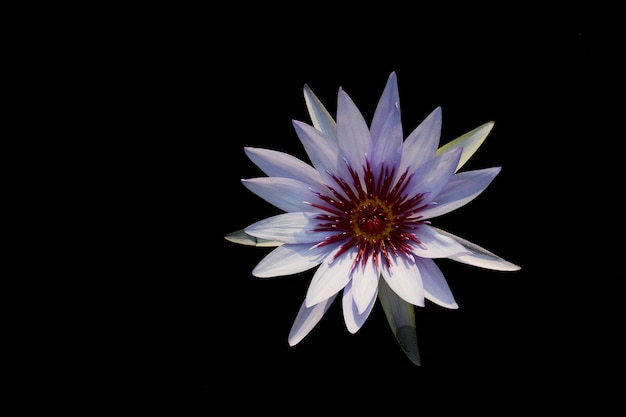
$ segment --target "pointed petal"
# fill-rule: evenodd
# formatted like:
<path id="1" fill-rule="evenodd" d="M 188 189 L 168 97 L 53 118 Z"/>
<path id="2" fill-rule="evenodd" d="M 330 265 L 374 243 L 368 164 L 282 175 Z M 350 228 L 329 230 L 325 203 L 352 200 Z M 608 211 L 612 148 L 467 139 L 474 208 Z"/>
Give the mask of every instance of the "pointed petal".
<path id="1" fill-rule="evenodd" d="M 375 141 L 382 136 L 381 133 L 392 112 L 400 113 L 399 97 L 396 72 L 392 72 L 388 78 L 387 82 L 377 105 L 372 121 L 370 129 L 372 139 Z"/>
<path id="2" fill-rule="evenodd" d="M 349 281 L 351 276 L 351 271 L 353 262 L 356 255 L 354 251 L 350 251 L 336 259 L 330 264 L 323 262 L 314 275 L 308 288 L 305 300 L 307 306 L 312 306 L 324 300 L 344 288 Z"/>
<path id="3" fill-rule="evenodd" d="M 429 114 L 405 140 L 402 147 L 402 158 L 398 173 L 402 173 L 410 167 L 418 167 L 427 161 L 432 159 L 435 155 L 440 138 L 442 121 L 441 108 L 437 107 Z"/>
<path id="4" fill-rule="evenodd" d="M 269 278 L 296 274 L 313 268 L 322 263 L 323 259 L 327 256 L 328 252 L 335 248 L 330 246 L 318 247 L 313 247 L 309 244 L 286 244 L 276 248 L 269 253 L 257 264 L 252 273 L 255 277 L 262 278 Z"/>
<path id="5" fill-rule="evenodd" d="M 454 170 L 458 163 L 458 159 L 461 154 L 461 149 L 457 149 L 438 156 L 431 160 L 423 164 L 417 169 L 409 180 L 409 184 L 406 191 L 411 195 L 424 194 L 423 203 L 427 203 L 433 200 L 440 192 L 454 174 Z"/>
<path id="6" fill-rule="evenodd" d="M 362 314 L 376 296 L 379 278 L 380 275 L 378 271 L 370 260 L 363 269 L 359 268 L 353 272 L 351 281 L 352 295 L 359 314 Z"/>
<path id="7" fill-rule="evenodd" d="M 273 247 L 282 245 L 284 243 L 279 241 L 268 240 L 249 235 L 242 229 L 230 233 L 225 236 L 225 239 L 231 242 L 244 245 L 260 247 Z"/>
<path id="8" fill-rule="evenodd" d="M 456 170 L 460 169 L 470 158 L 481 145 L 484 141 L 494 126 L 494 122 L 490 121 L 468 132 L 440 147 L 437 151 L 437 155 L 441 154 L 456 148 L 462 148 L 463 152 L 460 159 Z"/>
<path id="9" fill-rule="evenodd" d="M 469 171 L 454 174 L 435 199 L 437 204 L 429 206 L 420 212 L 424 219 L 428 219 L 445 214 L 465 205 L 471 201 L 484 191 L 500 171 L 501 167 L 494 167 L 485 169 Z"/>
<path id="10" fill-rule="evenodd" d="M 267 149 L 250 147 L 245 147 L 244 151 L 251 161 L 261 169 L 267 176 L 274 177 L 284 177 L 298 180 L 308 184 L 323 184 L 322 177 L 313 167 L 293 156 L 282 152 Z"/>
<path id="11" fill-rule="evenodd" d="M 432 259 L 427 259 L 421 258 L 416 260 L 416 264 L 420 270 L 425 292 L 425 297 L 432 302 L 446 308 L 453 309 L 457 309 L 458 305 L 454 298 L 451 290 L 443 274 L 440 269 Z"/>
<path id="12" fill-rule="evenodd" d="M 358 308 L 354 299 L 354 292 L 353 281 L 350 281 L 343 290 L 342 305 L 342 309 L 345 323 L 347 328 L 350 333 L 356 333 L 362 326 L 371 312 L 375 303 L 376 297 L 372 297 L 367 305 L 361 310 Z"/>
<path id="13" fill-rule="evenodd" d="M 397 166 L 400 160 L 403 140 L 402 126 L 400 118 L 400 113 L 399 106 L 391 108 L 388 118 L 377 136 L 372 136 L 373 140 L 373 148 L 370 157 L 372 165 L 375 170 L 379 170 L 384 164 L 388 167 Z"/>
<path id="14" fill-rule="evenodd" d="M 340 153 L 339 147 L 336 141 L 330 138 L 313 127 L 305 123 L 297 121 L 293 121 L 293 125 L 297 135 L 304 147 L 307 154 L 313 165 L 324 180 L 326 184 L 332 184 L 333 180 L 329 173 L 335 174 L 342 178 L 349 175 L 346 168 Z"/>
<path id="15" fill-rule="evenodd" d="M 391 266 L 388 268 L 383 268 L 382 273 L 384 280 L 393 291 L 406 301 L 417 306 L 424 306 L 424 290 L 420 272 L 414 262 L 404 257 L 398 257 L 390 258 Z"/>
<path id="16" fill-rule="evenodd" d="M 243 179 L 242 182 L 248 189 L 271 204 L 286 212 L 305 212 L 311 210 L 310 202 L 323 203 L 316 196 L 309 185 L 295 179 L 276 177 L 259 177 L 261 178 Z"/>
<path id="17" fill-rule="evenodd" d="M 315 326 L 319 322 L 330 306 L 336 297 L 337 293 L 319 303 L 310 307 L 307 307 L 304 302 L 302 303 L 288 337 L 288 345 L 293 346 L 300 342 Z"/>
<path id="18" fill-rule="evenodd" d="M 462 245 L 454 239 L 448 236 L 438 233 L 436 229 L 426 224 L 422 224 L 417 231 L 416 234 L 422 245 L 413 245 L 413 252 L 416 256 L 426 258 L 448 258 L 453 256 L 457 256 L 461 254 L 467 254 L 468 250 Z"/>
<path id="19" fill-rule="evenodd" d="M 277 215 L 261 220 L 245 228 L 245 232 L 250 235 L 263 239 L 280 241 L 284 243 L 294 244 L 305 243 L 319 243 L 327 237 L 336 234 L 336 232 L 321 232 L 313 231 L 319 226 L 319 221 L 316 217 L 315 213 L 293 212 Z"/>
<path id="20" fill-rule="evenodd" d="M 307 85 L 305 85 L 304 90 L 305 102 L 314 127 L 320 131 L 329 138 L 334 140 L 336 142 L 337 138 L 336 131 L 336 123 L 333 118 L 317 97 Z"/>
<path id="21" fill-rule="evenodd" d="M 398 343 L 408 358 L 416 365 L 421 366 L 421 361 L 418 346 L 416 331 L 415 316 L 414 306 L 397 296 L 384 280 L 381 280 L 379 285 L 378 296 L 391 329 Z"/>
<path id="22" fill-rule="evenodd" d="M 365 164 L 365 158 L 370 152 L 372 143 L 369 129 L 362 115 L 357 107 L 348 95 L 341 88 L 338 95 L 337 110 L 337 138 L 340 147 L 352 167 L 359 172 Z"/>
<path id="23" fill-rule="evenodd" d="M 503 259 L 491 252 L 471 242 L 440 229 L 437 229 L 438 232 L 453 238 L 467 249 L 471 253 L 448 258 L 456 261 L 483 268 L 502 271 L 516 271 L 522 268 L 521 267 Z"/>

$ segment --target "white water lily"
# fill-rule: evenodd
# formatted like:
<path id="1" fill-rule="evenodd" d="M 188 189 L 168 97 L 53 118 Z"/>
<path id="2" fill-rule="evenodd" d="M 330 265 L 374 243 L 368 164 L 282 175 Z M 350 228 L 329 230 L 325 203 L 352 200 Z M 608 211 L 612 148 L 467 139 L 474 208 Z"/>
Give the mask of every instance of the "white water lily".
<path id="1" fill-rule="evenodd" d="M 285 212 L 256 222 L 225 237 L 232 242 L 254 246 L 275 247 L 253 268 L 252 275 L 262 278 L 290 275 L 316 268 L 288 337 L 289 346 L 296 345 L 315 327 L 335 299 L 340 295 L 344 321 L 349 332 L 357 333 L 379 300 L 394 334 L 409 359 L 417 365 L 421 365 L 415 329 L 415 306 L 424 307 L 426 300 L 449 309 L 458 308 L 446 279 L 434 260 L 444 258 L 492 270 L 515 271 L 520 267 L 473 243 L 431 225 L 430 219 L 450 212 L 466 204 L 483 192 L 500 171 L 499 167 L 458 172 L 483 142 L 493 127 L 493 122 L 488 122 L 440 147 L 441 109 L 437 107 L 404 139 L 401 121 L 396 72 L 389 76 L 369 127 L 359 110 L 343 89 L 339 88 L 336 122 L 309 87 L 304 85 L 304 96 L 313 125 L 293 120 L 293 125 L 312 165 L 279 151 L 247 146 L 244 153 L 268 176 L 241 180 L 248 190 Z"/>

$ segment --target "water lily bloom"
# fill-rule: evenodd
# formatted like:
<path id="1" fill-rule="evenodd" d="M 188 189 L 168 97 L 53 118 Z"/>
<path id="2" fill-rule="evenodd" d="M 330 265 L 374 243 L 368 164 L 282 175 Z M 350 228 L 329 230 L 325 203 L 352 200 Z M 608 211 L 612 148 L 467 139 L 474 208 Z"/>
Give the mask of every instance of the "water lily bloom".
<path id="1" fill-rule="evenodd" d="M 285 276 L 316 268 L 288 337 L 289 346 L 295 345 L 311 332 L 336 298 L 340 299 L 345 324 L 349 332 L 356 333 L 362 326 L 379 300 L 396 339 L 409 359 L 417 365 L 421 364 L 416 337 L 415 306 L 424 307 L 426 300 L 449 309 L 459 308 L 436 260 L 443 258 L 491 270 L 514 271 L 520 267 L 471 242 L 432 225 L 432 219 L 462 207 L 484 191 L 500 171 L 499 167 L 458 172 L 483 142 L 494 124 L 490 121 L 439 147 L 442 111 L 437 107 L 405 138 L 403 134 L 396 73 L 392 72 L 388 79 L 369 125 L 355 104 L 341 87 L 338 92 L 336 121 L 308 86 L 304 86 L 305 100 L 312 124 L 294 120 L 293 125 L 311 164 L 279 151 L 255 147 L 244 147 L 245 153 L 267 176 L 242 180 L 245 187 L 279 209 L 282 213 L 261 220 L 225 237 L 232 242 L 274 248 L 253 268 L 252 275 L 261 278 Z"/>

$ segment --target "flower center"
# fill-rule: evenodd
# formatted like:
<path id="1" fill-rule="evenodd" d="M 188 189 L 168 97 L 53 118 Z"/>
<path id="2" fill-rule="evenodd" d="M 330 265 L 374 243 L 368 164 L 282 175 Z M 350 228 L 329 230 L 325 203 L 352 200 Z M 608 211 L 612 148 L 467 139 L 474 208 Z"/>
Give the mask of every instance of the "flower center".
<path id="1" fill-rule="evenodd" d="M 356 207 L 348 213 L 354 234 L 359 240 L 366 241 L 371 244 L 378 242 L 389 237 L 392 232 L 395 228 L 397 222 L 391 206 L 382 201 L 378 197 L 367 198 Z"/>
<path id="2" fill-rule="evenodd" d="M 362 177 L 349 167 L 353 184 L 342 178 L 333 177 L 341 192 L 329 187 L 333 195 L 315 193 L 325 203 L 311 205 L 322 211 L 316 216 L 319 222 L 314 231 L 334 233 L 316 245 L 321 246 L 342 242 L 334 256 L 336 258 L 351 250 L 356 251 L 354 266 L 364 265 L 371 259 L 378 268 L 382 262 L 389 267 L 393 256 L 412 256 L 413 247 L 422 243 L 416 233 L 423 221 L 420 212 L 424 207 L 422 203 L 423 194 L 409 195 L 407 191 L 410 176 L 407 170 L 395 179 L 394 171 L 383 167 L 375 173 L 367 163 Z"/>

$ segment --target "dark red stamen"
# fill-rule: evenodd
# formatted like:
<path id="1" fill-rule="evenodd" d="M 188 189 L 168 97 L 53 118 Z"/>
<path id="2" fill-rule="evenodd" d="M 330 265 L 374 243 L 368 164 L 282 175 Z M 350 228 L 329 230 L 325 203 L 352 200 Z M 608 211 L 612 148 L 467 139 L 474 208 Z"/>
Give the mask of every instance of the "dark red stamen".
<path id="1" fill-rule="evenodd" d="M 324 211 L 316 217 L 320 221 L 315 231 L 336 232 L 317 245 L 322 246 L 342 242 L 334 257 L 338 257 L 352 249 L 357 250 L 353 267 L 360 265 L 364 267 L 370 258 L 378 268 L 383 261 L 387 267 L 391 265 L 391 257 L 403 255 L 410 256 L 413 244 L 422 244 L 415 232 L 424 221 L 418 213 L 425 207 L 422 203 L 423 195 L 408 196 L 406 191 L 411 177 L 406 170 L 396 179 L 395 170 L 382 166 L 377 174 L 373 172 L 371 165 L 367 163 L 361 176 L 348 163 L 348 171 L 351 177 L 352 185 L 341 178 L 333 177 L 338 189 L 330 188 L 332 196 L 316 193 L 323 203 L 310 205 Z"/>

